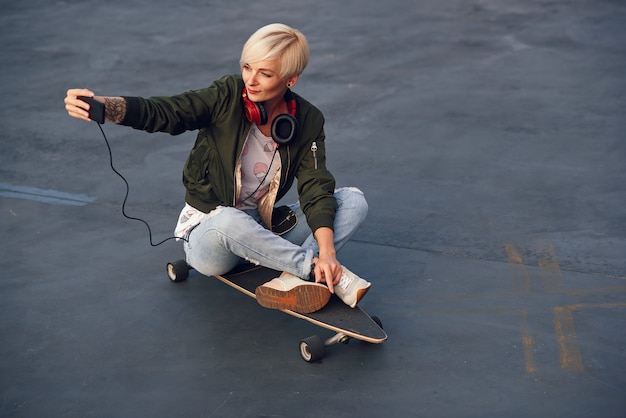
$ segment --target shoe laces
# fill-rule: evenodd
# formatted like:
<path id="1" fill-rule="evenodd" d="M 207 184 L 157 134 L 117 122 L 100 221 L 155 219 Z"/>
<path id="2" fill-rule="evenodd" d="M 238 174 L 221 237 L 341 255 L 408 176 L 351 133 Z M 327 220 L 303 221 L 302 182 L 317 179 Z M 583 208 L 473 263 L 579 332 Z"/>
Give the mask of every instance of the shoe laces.
<path id="1" fill-rule="evenodd" d="M 350 277 L 344 273 L 343 273 L 341 277 L 340 281 L 338 285 L 343 289 L 346 290 L 351 283 L 352 283 L 353 279 L 354 278 Z"/>

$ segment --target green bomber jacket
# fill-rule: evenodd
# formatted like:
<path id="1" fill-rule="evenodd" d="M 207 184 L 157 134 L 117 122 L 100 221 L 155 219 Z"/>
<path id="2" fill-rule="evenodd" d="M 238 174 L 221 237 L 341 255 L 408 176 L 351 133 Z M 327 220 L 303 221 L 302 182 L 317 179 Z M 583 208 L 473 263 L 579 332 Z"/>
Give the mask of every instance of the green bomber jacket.
<path id="1" fill-rule="evenodd" d="M 234 206 L 238 187 L 237 181 L 241 153 L 251 126 L 245 115 L 242 99 L 243 81 L 240 75 L 227 75 L 213 82 L 209 87 L 169 97 L 154 97 L 148 98 L 123 96 L 127 104 L 126 114 L 121 124 L 149 132 L 165 132 L 175 135 L 192 130 L 199 130 L 197 138 L 183 169 L 183 183 L 186 189 L 186 202 L 197 209 L 207 213 L 219 206 Z M 299 199 L 308 224 L 312 231 L 322 227 L 333 227 L 337 203 L 334 197 L 335 179 L 326 167 L 325 148 L 324 119 L 322 112 L 300 96 L 293 93 L 296 100 L 296 118 L 298 122 L 298 132 L 290 143 L 279 147 L 281 164 L 269 192 L 259 204 L 260 215 L 267 227 L 271 229 L 271 216 L 275 203 L 287 193 L 296 178 Z"/>

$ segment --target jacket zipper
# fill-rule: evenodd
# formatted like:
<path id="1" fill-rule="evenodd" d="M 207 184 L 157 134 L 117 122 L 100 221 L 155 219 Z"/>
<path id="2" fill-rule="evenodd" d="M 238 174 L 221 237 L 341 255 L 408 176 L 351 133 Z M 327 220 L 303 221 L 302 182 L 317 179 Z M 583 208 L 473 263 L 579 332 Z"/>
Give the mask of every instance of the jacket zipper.
<path id="1" fill-rule="evenodd" d="M 244 146 L 243 144 L 242 150 L 239 154 L 238 158 L 235 163 L 235 170 L 233 174 L 233 183 L 234 187 L 233 196 L 233 201 L 232 206 L 236 208 L 237 188 L 238 184 L 237 179 L 237 169 L 242 157 L 243 153 L 243 151 L 247 142 L 247 138 L 250 131 L 251 127 L 249 127 L 245 136 Z"/>
<path id="2" fill-rule="evenodd" d="M 290 147 L 291 146 L 287 145 L 287 169 L 285 175 L 285 183 L 286 183 L 290 168 L 291 161 L 290 152 Z M 279 181 L 279 189 L 281 184 Z"/>
<path id="3" fill-rule="evenodd" d="M 311 146 L 311 150 L 313 154 L 314 160 L 314 168 L 317 169 L 318 167 L 316 152 L 318 148 L 316 142 L 314 141 Z"/>

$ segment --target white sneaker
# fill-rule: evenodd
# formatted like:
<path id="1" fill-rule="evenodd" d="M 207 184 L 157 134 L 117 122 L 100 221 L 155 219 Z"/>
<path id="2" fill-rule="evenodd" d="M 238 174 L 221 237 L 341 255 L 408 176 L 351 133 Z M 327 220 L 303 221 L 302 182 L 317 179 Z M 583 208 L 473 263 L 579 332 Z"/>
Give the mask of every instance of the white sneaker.
<path id="1" fill-rule="evenodd" d="M 366 281 L 347 269 L 346 267 L 342 266 L 343 271 L 340 282 L 336 285 L 334 287 L 335 294 L 345 303 L 352 308 L 354 308 L 367 292 L 371 286 L 371 283 Z"/>
<path id="2" fill-rule="evenodd" d="M 328 288 L 324 285 L 317 283 L 303 280 L 293 275 L 289 274 L 274 279 L 256 288 L 255 294 L 258 302 L 261 306 L 272 309 L 286 309 L 301 313 L 309 313 L 317 311 L 326 305 L 330 298 L 331 294 Z"/>

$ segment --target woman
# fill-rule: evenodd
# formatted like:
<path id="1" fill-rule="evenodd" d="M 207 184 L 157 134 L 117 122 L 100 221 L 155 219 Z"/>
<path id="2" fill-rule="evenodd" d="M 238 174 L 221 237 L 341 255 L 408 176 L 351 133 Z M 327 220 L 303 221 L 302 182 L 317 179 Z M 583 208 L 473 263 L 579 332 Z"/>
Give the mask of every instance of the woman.
<path id="1" fill-rule="evenodd" d="M 306 39 L 299 31 L 282 24 L 273 24 L 261 28 L 251 36 L 244 46 L 240 61 L 241 75 L 229 75 L 213 82 L 210 87 L 170 97 L 101 97 L 86 89 L 69 89 L 64 103 L 70 116 L 89 121 L 89 105 L 77 97 L 87 96 L 105 103 L 105 120 L 149 132 L 161 131 L 175 135 L 190 130 L 199 130 L 198 137 L 184 167 L 183 182 L 186 188 L 186 204 L 181 212 L 174 235 L 183 239 L 187 262 L 204 275 L 224 274 L 240 263 L 247 261 L 284 272 L 279 277 L 256 288 L 257 301 L 263 306 L 276 309 L 289 309 L 304 313 L 316 311 L 325 305 L 333 292 L 353 308 L 372 285 L 343 267 L 336 258 L 336 251 L 348 241 L 367 215 L 367 204 L 361 191 L 353 188 L 335 189 L 335 180 L 325 166 L 324 117 L 318 109 L 291 91 L 308 63 L 309 51 Z M 275 208 L 275 203 L 287 193 L 296 178 L 299 202 L 288 207 Z"/>

